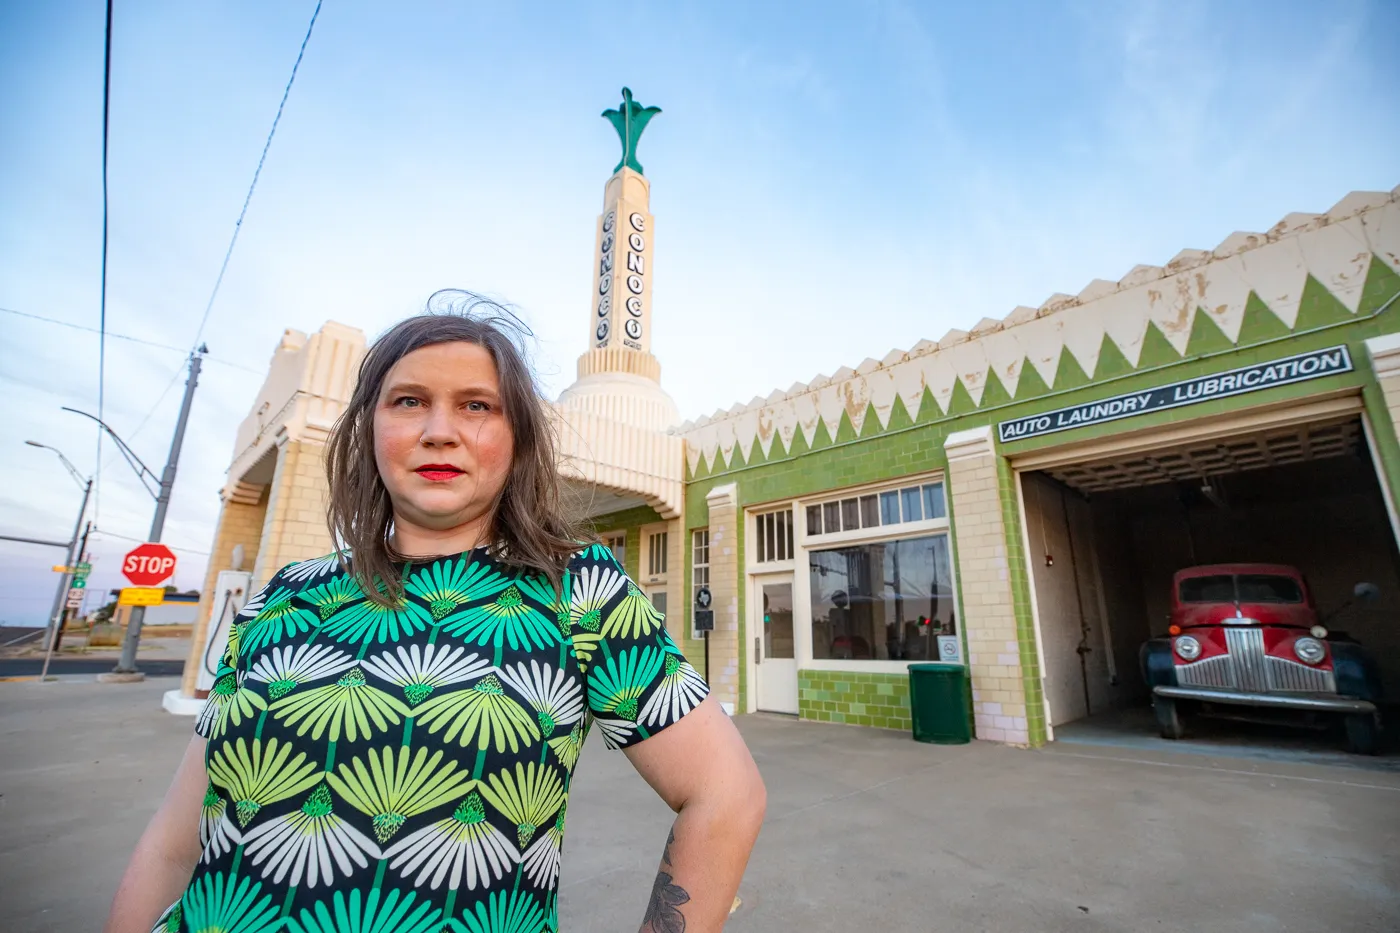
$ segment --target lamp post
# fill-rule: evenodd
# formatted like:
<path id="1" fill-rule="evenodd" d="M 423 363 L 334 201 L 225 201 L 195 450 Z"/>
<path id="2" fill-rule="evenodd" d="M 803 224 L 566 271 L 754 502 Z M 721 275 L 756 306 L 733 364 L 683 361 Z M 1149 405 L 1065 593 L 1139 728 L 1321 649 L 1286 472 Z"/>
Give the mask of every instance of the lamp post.
<path id="1" fill-rule="evenodd" d="M 114 440 L 123 456 L 136 473 L 149 494 L 155 499 L 156 507 L 148 539 L 149 543 L 160 541 L 168 509 L 188 420 L 206 346 L 201 345 L 189 356 L 189 371 L 182 403 L 164 470 L 159 478 L 112 429 L 98 418 L 86 412 L 66 407 L 62 409 L 94 420 Z M 109 682 L 125 682 L 141 679 L 135 667 L 136 655 L 146 607 L 134 606 L 130 615 L 119 661 L 115 669 L 108 674 L 99 675 L 99 680 L 105 679 Z M 156 481 L 156 489 L 151 488 L 150 481 Z"/>
<path id="2" fill-rule="evenodd" d="M 55 453 L 74 480 L 83 490 L 82 502 L 71 538 L 68 544 L 65 570 L 61 574 L 49 620 L 46 635 L 46 655 L 40 679 L 46 677 L 66 597 L 73 574 L 73 561 L 93 483 L 91 478 L 84 481 L 80 473 L 62 452 L 54 447 L 27 439 L 26 444 L 35 448 L 46 449 Z"/>

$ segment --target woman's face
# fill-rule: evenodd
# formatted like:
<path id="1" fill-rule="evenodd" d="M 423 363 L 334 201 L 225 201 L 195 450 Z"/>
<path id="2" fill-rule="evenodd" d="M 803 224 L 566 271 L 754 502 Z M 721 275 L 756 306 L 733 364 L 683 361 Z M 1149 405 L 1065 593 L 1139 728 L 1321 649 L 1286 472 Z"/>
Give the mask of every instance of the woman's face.
<path id="1" fill-rule="evenodd" d="M 497 369 L 489 352 L 479 345 L 458 341 L 427 346 L 407 354 L 394 365 L 384 379 L 373 417 L 374 450 L 379 474 L 391 499 L 396 527 L 403 532 L 410 526 L 436 532 L 446 531 L 484 519 L 503 488 L 512 465 L 513 441 L 511 426 L 503 410 Z"/>

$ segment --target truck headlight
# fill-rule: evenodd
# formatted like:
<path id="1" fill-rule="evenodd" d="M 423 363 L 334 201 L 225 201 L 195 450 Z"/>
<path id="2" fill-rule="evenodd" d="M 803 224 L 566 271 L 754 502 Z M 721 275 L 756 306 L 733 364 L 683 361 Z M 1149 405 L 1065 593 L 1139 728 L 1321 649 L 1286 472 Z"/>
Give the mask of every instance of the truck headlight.
<path id="1" fill-rule="evenodd" d="M 1183 635 L 1176 638 L 1174 642 L 1174 648 L 1179 657 L 1188 662 L 1193 661 L 1200 657 L 1202 649 L 1200 643 L 1195 637 L 1188 635 Z"/>
<path id="2" fill-rule="evenodd" d="M 1315 665 L 1320 663 L 1324 660 L 1326 653 L 1323 643 L 1314 637 L 1301 637 L 1294 642 L 1294 651 L 1299 660 L 1305 663 Z"/>

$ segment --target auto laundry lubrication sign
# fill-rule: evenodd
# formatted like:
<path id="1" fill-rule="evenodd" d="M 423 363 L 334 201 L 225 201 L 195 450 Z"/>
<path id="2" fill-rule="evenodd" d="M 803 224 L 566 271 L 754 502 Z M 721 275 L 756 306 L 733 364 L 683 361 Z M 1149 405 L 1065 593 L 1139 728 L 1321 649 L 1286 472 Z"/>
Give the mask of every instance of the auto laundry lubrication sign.
<path id="1" fill-rule="evenodd" d="M 1007 442 L 1199 403 L 1352 371 L 1353 365 L 1346 346 L 1337 346 L 1255 365 L 1026 417 L 997 424 L 1000 441 Z"/>

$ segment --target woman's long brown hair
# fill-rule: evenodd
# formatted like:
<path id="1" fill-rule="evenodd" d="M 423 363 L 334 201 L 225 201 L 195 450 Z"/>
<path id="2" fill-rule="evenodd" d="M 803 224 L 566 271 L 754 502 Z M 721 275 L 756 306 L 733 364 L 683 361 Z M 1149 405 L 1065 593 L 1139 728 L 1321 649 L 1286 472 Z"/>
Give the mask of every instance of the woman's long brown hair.
<path id="1" fill-rule="evenodd" d="M 504 412 L 513 433 L 514 451 L 510 471 L 487 526 L 491 529 L 494 557 L 510 568 L 545 574 L 558 592 L 565 565 L 586 537 L 569 518 L 563 502 L 553 430 L 525 355 L 507 331 L 522 337 L 531 333 L 514 315 L 496 303 L 467 292 L 451 290 L 437 293 L 429 300 L 427 312 L 400 322 L 379 338 L 364 356 L 350 402 L 332 429 L 327 448 L 326 467 L 329 490 L 328 525 L 344 564 L 348 548 L 350 569 L 368 598 L 382 605 L 393 605 L 403 598 L 403 581 L 395 564 L 405 559 L 392 548 L 389 537 L 393 521 L 392 505 L 375 463 L 373 428 L 374 414 L 386 375 L 407 354 L 427 346 L 458 341 L 479 345 L 491 355 L 496 367 Z"/>

